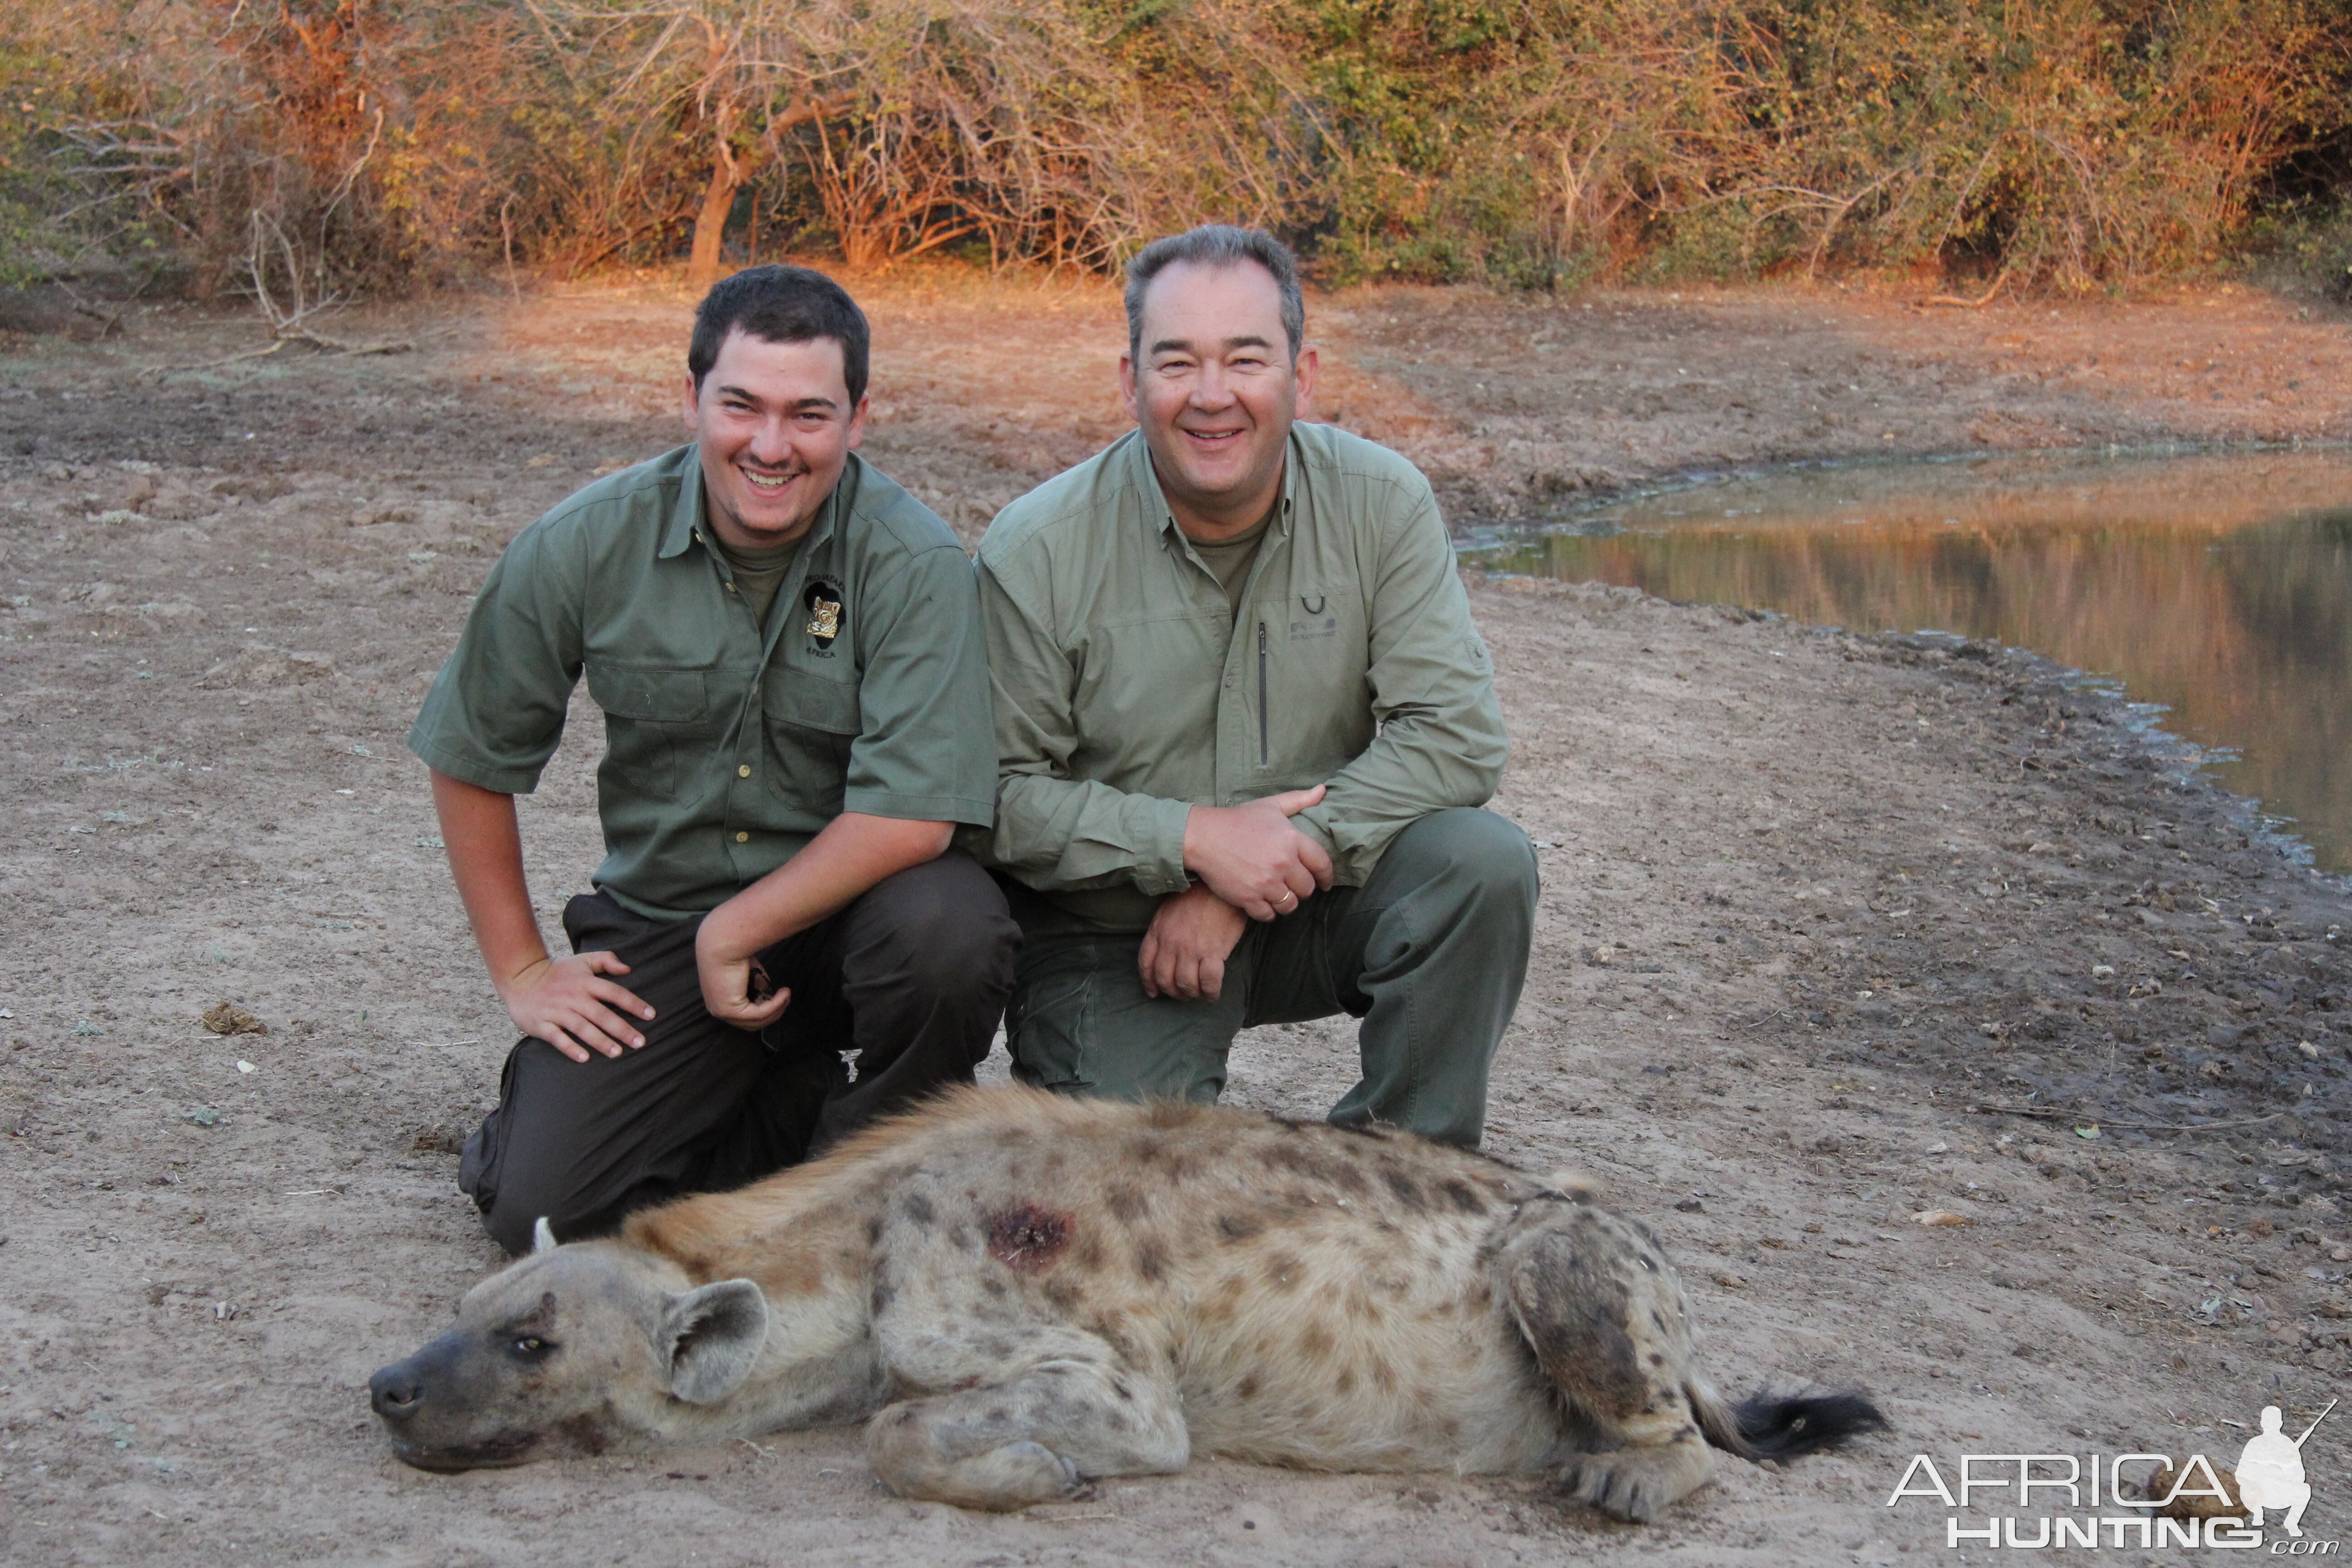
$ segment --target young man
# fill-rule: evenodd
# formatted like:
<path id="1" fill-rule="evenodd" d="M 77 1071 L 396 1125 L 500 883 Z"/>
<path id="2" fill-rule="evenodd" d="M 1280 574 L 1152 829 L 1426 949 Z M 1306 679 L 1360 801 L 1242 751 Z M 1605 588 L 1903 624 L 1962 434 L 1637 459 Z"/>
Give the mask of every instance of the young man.
<path id="1" fill-rule="evenodd" d="M 428 765 L 452 870 L 494 984 L 524 1037 L 508 1058 L 498 1107 L 465 1148 L 459 1181 L 509 1252 L 526 1249 L 541 1215 L 562 1239 L 610 1231 L 628 1210 L 683 1192 L 734 1186 L 798 1161 L 877 1115 L 972 1074 L 1001 1016 L 1018 935 L 987 872 L 948 845 L 956 825 L 991 822 L 994 761 L 975 593 L 964 552 L 937 517 L 856 456 L 866 422 L 867 322 L 846 293 L 818 272 L 763 266 L 719 283 L 698 310 L 684 392 L 693 443 L 590 485 L 519 535 L 492 573 L 408 740 Z M 525 887 L 513 795 L 535 788 L 582 671 L 606 723 L 597 795 L 608 857 L 563 916 L 573 955 L 550 958 Z"/>
<path id="2" fill-rule="evenodd" d="M 1213 226 L 1153 243 L 1129 267 L 1122 391 L 1139 430 L 1007 507 L 983 538 L 978 566 L 994 689 L 1000 769 L 992 858 L 1009 875 L 1024 940 L 1007 1028 L 1018 1075 L 1062 1092 L 1215 1099 L 1232 1037 L 1244 1026 L 1348 1014 L 1360 1017 L 1362 1078 L 1330 1113 L 1342 1125 L 1381 1121 L 1465 1146 L 1481 1138 L 1488 1067 L 1524 981 L 1538 885 L 1532 848 L 1519 828 L 1486 811 L 1507 751 L 1487 661 L 1427 481 L 1397 455 L 1330 427 L 1307 424 L 1317 372 L 1293 256 L 1265 233 Z"/>

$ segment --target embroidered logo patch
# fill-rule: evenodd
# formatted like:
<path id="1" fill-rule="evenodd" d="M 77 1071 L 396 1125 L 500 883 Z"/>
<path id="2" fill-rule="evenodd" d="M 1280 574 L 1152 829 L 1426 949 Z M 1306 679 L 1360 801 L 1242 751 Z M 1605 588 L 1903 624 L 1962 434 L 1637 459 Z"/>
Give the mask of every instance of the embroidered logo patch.
<path id="1" fill-rule="evenodd" d="M 840 634 L 844 605 L 840 588 L 832 583 L 820 581 L 810 584 L 803 599 L 810 614 L 805 629 L 808 636 L 822 648 L 829 648 Z"/>
<path id="2" fill-rule="evenodd" d="M 1336 636 L 1336 616 L 1328 613 L 1328 595 L 1319 594 L 1299 595 L 1298 602 L 1307 618 L 1303 620 L 1293 616 L 1288 623 L 1288 634 L 1293 642 Z"/>

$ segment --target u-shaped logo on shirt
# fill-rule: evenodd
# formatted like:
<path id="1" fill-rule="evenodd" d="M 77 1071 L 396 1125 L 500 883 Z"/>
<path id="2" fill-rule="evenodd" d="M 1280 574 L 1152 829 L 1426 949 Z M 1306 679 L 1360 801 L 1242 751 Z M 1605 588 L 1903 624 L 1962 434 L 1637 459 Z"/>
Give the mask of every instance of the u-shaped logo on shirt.
<path id="1" fill-rule="evenodd" d="M 1319 593 L 1299 595 L 1299 601 L 1305 618 L 1291 618 L 1288 626 L 1289 639 L 1294 642 L 1330 637 L 1336 635 L 1336 617 L 1328 614 L 1328 595 Z"/>

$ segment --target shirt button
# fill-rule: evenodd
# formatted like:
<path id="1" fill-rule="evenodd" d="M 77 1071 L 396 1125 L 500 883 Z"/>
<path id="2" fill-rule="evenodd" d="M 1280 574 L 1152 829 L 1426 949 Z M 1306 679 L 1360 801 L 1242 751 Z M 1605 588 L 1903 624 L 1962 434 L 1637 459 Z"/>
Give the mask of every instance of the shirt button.
<path id="1" fill-rule="evenodd" d="M 724 584 L 726 591 L 732 593 L 736 591 L 735 585 L 730 582 Z"/>
<path id="2" fill-rule="evenodd" d="M 735 836 L 736 841 L 740 843 L 748 842 L 750 835 L 745 831 L 738 831 Z"/>
<path id="3" fill-rule="evenodd" d="M 751 774 L 751 770 L 748 764 L 739 765 L 738 773 L 740 777 L 748 778 Z"/>

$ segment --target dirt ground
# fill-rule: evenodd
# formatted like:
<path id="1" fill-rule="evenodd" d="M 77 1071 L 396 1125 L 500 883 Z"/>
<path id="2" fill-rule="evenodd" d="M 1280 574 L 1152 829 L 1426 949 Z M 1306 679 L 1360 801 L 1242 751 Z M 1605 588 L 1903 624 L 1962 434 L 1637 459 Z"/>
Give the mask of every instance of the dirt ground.
<path id="1" fill-rule="evenodd" d="M 848 1429 L 727 1448 L 432 1478 L 390 1461 L 363 1405 L 366 1375 L 429 1336 L 495 1257 L 454 1184 L 457 1142 L 488 1104 L 510 1034 L 467 937 L 404 727 L 502 542 L 586 478 L 671 445 L 688 301 L 652 283 L 424 305 L 334 324 L 342 338 L 412 340 L 397 356 L 281 353 L 200 369 L 263 342 L 246 318 L 135 307 L 114 327 L 68 315 L 0 339 L 0 879 L 12 913 L 0 975 L 0 1551 L 9 1563 L 1887 1563 L 1947 1549 L 1940 1505 L 1883 1506 L 1913 1453 L 2209 1451 L 2226 1461 L 2265 1402 L 2299 1431 L 2352 1371 L 2352 1241 L 2341 1167 L 2352 1155 L 2352 904 L 2100 694 L 2019 652 L 1915 638 L 1870 640 L 1617 590 L 1503 581 L 1473 584 L 1516 744 L 1499 807 L 1538 839 L 1547 884 L 1529 987 L 1497 1067 L 1490 1150 L 1518 1164 L 1590 1169 L 1680 1258 L 1718 1381 L 1860 1383 L 1883 1400 L 1895 1431 L 1781 1470 L 1727 1461 L 1717 1482 L 1654 1527 L 1621 1527 L 1552 1500 L 1537 1480 L 1307 1476 L 1215 1462 L 1016 1518 L 976 1517 L 880 1493 Z M 1772 460 L 1993 447 L 2352 437 L 2352 337 L 2343 322 L 2253 295 L 1967 311 L 1815 289 L 1536 300 L 1402 289 L 1313 301 L 1328 363 L 1324 412 L 1423 461 L 1464 523 L 1522 517 L 1601 486 Z M 1117 301 L 1100 286 L 996 284 L 937 271 L 862 284 L 877 325 L 875 458 L 972 538 L 1002 502 L 1116 433 Z M 588 706 L 523 819 L 534 894 L 549 918 L 598 859 L 591 778 L 600 726 Z M 1352 1079 L 1350 1036 L 1322 1024 L 1255 1032 L 1237 1049 L 1233 1100 L 1317 1116 Z M 2340 1412 L 2305 1444 L 2314 1537 L 2340 1536 L 2352 1481 Z M 267 1032 L 212 1034 L 199 1015 L 228 1001 Z"/>

